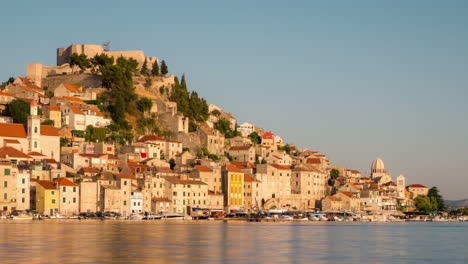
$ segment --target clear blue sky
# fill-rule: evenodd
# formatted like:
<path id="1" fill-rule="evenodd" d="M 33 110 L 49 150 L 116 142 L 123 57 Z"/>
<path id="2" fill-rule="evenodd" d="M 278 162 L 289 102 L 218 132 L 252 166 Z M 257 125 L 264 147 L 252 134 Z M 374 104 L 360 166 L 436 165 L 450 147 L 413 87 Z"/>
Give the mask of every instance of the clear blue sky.
<path id="1" fill-rule="evenodd" d="M 248 121 L 280 135 L 288 142 L 320 151 L 330 156 L 332 163 L 366 172 L 375 157 L 380 156 L 394 178 L 401 173 L 407 176 L 408 182 L 439 186 L 445 197 L 451 199 L 468 198 L 468 1 L 271 1 L 139 1 L 106 1 L 79 1 L 72 5 L 65 1 L 10 1 L 3 3 L 0 18 L 0 80 L 5 80 L 10 76 L 25 75 L 26 64 L 33 61 L 55 64 L 56 48 L 75 43 L 100 44 L 104 41 L 111 41 L 113 50 L 144 50 L 146 55 L 159 57 L 166 60 L 172 73 L 179 75 L 185 72 L 191 89 L 235 115 L 240 122 Z"/>

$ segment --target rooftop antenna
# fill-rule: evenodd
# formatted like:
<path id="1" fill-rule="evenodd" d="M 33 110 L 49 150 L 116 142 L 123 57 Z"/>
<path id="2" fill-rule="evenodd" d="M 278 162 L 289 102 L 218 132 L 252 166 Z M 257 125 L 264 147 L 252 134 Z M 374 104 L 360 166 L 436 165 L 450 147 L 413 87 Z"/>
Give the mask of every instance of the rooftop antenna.
<path id="1" fill-rule="evenodd" d="M 107 41 L 103 42 L 103 46 L 102 44 L 104 51 L 108 52 L 106 51 L 110 51 L 110 46 L 111 42 L 110 41 Z"/>

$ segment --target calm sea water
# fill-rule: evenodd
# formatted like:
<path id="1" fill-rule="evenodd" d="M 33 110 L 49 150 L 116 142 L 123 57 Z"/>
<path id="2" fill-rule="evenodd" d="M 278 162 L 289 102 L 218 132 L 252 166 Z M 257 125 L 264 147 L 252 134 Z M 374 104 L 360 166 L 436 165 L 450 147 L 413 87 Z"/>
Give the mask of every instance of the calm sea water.
<path id="1" fill-rule="evenodd" d="M 336 223 L 332 222 L 322 223 L 262 223 L 207 221 L 203 222 L 187 221 L 126 221 L 62 220 L 24 221 L 2 220 L 0 224 L 0 263 L 468 263 L 468 222 L 462 223 Z"/>

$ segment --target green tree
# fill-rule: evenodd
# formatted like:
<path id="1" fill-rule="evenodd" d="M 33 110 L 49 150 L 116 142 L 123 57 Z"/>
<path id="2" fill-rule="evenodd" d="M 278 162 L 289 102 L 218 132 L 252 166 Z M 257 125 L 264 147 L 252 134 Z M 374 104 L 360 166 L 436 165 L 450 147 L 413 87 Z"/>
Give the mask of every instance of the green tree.
<path id="1" fill-rule="evenodd" d="M 70 67 L 73 69 L 76 65 L 81 71 L 84 71 L 92 66 L 90 61 L 85 54 L 80 54 L 74 53 L 70 55 L 69 60 Z"/>
<path id="2" fill-rule="evenodd" d="M 145 60 L 141 68 L 140 72 L 141 74 L 146 76 L 146 75 L 150 74 L 149 73 L 147 62 L 147 60 L 145 57 Z"/>
<path id="3" fill-rule="evenodd" d="M 46 120 L 42 122 L 41 125 L 49 125 L 53 126 L 54 125 L 54 121 L 52 120 Z"/>
<path id="4" fill-rule="evenodd" d="M 14 100 L 8 104 L 6 110 L 8 111 L 6 111 L 9 116 L 13 117 L 13 122 L 16 123 L 20 123 L 25 125 L 27 124 L 28 116 L 30 112 L 30 107 L 29 103 L 26 102 L 21 100 Z"/>
<path id="5" fill-rule="evenodd" d="M 160 72 L 162 76 L 164 76 L 169 72 L 165 60 L 162 60 L 161 65 Z"/>
<path id="6" fill-rule="evenodd" d="M 172 157 L 169 161 L 171 171 L 172 170 L 174 169 L 176 165 L 176 162 Z"/>
<path id="7" fill-rule="evenodd" d="M 424 212 L 428 213 L 437 211 L 437 207 L 438 207 L 437 201 L 435 197 L 430 197 L 426 195 L 418 195 L 414 200 L 415 205 L 418 210 Z"/>
<path id="8" fill-rule="evenodd" d="M 215 110 L 211 111 L 211 114 L 218 117 L 222 114 L 218 109 L 213 109 Z"/>
<path id="9" fill-rule="evenodd" d="M 258 133 L 254 131 L 255 132 L 253 132 L 250 134 L 248 136 L 254 145 L 255 144 L 260 144 L 261 142 L 261 138 L 258 134 Z"/>
<path id="10" fill-rule="evenodd" d="M 189 132 L 196 132 L 198 128 L 197 122 L 196 124 L 194 121 L 190 120 L 189 123 Z"/>
<path id="11" fill-rule="evenodd" d="M 336 179 L 338 179 L 340 175 L 339 176 L 339 171 L 336 169 L 332 169 L 330 172 L 330 177 L 328 181 L 328 184 L 332 186 L 334 185 Z"/>
<path id="12" fill-rule="evenodd" d="M 60 138 L 60 146 L 63 147 L 68 146 L 69 142 L 69 139 L 67 138 Z"/>
<path id="13" fill-rule="evenodd" d="M 102 142 L 106 140 L 106 128 L 102 127 L 93 127 L 92 125 L 88 125 L 85 131 L 85 140 L 88 142 Z"/>
<path id="14" fill-rule="evenodd" d="M 110 57 L 104 53 L 100 53 L 102 54 L 96 55 L 90 59 L 90 62 L 92 66 L 92 71 L 96 73 L 100 71 L 100 68 L 114 64 L 114 58 L 112 57 Z"/>
<path id="15" fill-rule="evenodd" d="M 435 200 L 437 204 L 437 211 L 444 211 L 446 208 L 444 201 L 444 200 L 437 187 L 433 187 L 429 189 L 428 194 L 427 196 L 432 198 L 435 199 Z"/>
<path id="16" fill-rule="evenodd" d="M 152 100 L 146 97 L 142 97 L 141 99 L 137 101 L 137 107 L 140 112 L 145 112 L 150 111 L 153 105 L 153 104 Z"/>
<path id="17" fill-rule="evenodd" d="M 154 76 L 159 76 L 160 74 L 159 66 L 158 61 L 155 61 L 152 66 L 151 74 Z"/>
<path id="18" fill-rule="evenodd" d="M 10 77 L 8 80 L 0 84 L 0 89 L 2 89 L 8 85 L 8 84 L 13 83 L 15 79 L 13 78 L 15 77 Z"/>

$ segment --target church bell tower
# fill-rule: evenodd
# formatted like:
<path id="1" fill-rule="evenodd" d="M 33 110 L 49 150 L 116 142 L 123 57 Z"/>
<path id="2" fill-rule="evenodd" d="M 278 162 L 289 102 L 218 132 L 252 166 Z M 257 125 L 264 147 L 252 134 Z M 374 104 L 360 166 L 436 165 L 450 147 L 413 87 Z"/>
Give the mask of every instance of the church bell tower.
<path id="1" fill-rule="evenodd" d="M 40 143 L 40 118 L 38 115 L 38 105 L 37 101 L 33 100 L 30 104 L 30 114 L 28 118 L 28 125 L 27 129 L 28 133 L 29 146 L 30 152 L 41 152 Z"/>

